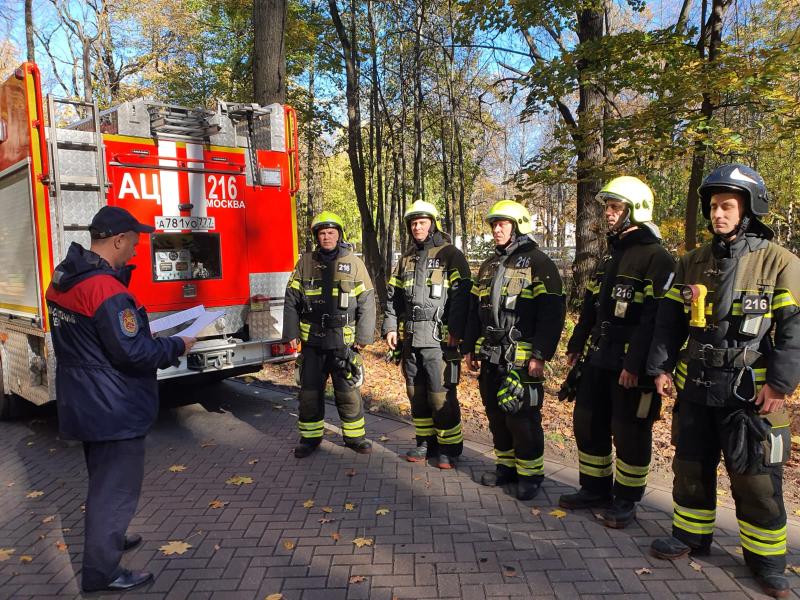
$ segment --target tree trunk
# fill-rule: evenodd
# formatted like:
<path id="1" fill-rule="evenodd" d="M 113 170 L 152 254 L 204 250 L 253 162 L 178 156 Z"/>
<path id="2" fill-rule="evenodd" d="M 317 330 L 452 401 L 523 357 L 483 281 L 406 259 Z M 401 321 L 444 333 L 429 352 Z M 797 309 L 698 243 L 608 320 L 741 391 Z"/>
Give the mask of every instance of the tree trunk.
<path id="1" fill-rule="evenodd" d="M 349 35 L 342 22 L 336 0 L 328 0 L 332 20 L 342 48 L 346 74 L 346 92 L 348 123 L 348 152 L 357 204 L 360 212 L 362 229 L 362 245 L 365 262 L 373 281 L 376 294 L 382 309 L 386 306 L 385 266 L 380 251 L 373 220 L 369 207 L 367 196 L 366 176 L 363 159 L 360 107 L 360 92 L 358 72 L 358 48 L 355 36 L 355 8 L 353 0 L 350 3 L 351 30 Z"/>
<path id="2" fill-rule="evenodd" d="M 414 138 L 413 185 L 413 201 L 424 200 L 424 188 L 422 162 L 423 149 L 422 142 L 422 131 L 421 116 L 423 100 L 422 87 L 421 40 L 421 32 L 424 16 L 424 0 L 415 0 L 415 16 L 414 61 L 413 81 L 414 101 L 413 108 Z"/>
<path id="3" fill-rule="evenodd" d="M 26 43 L 27 49 L 27 60 L 30 62 L 35 62 L 34 33 L 34 29 L 32 5 L 32 0 L 25 0 L 24 10 L 25 16 Z"/>
<path id="4" fill-rule="evenodd" d="M 254 32 L 253 67 L 254 100 L 262 105 L 277 103 L 284 104 L 286 100 L 286 64 L 285 31 L 287 15 L 287 0 L 253 0 L 253 22 Z"/>
<path id="5" fill-rule="evenodd" d="M 315 144 L 317 135 L 313 128 L 309 125 L 306 129 L 307 163 L 306 168 L 306 180 L 305 184 L 306 192 L 306 237 L 305 248 L 308 253 L 313 249 L 314 241 L 310 231 L 314 216 L 315 211 L 314 204 L 314 160 L 316 148 Z M 309 119 L 313 115 L 315 99 L 315 59 L 312 57 L 309 69 L 308 95 Z"/>

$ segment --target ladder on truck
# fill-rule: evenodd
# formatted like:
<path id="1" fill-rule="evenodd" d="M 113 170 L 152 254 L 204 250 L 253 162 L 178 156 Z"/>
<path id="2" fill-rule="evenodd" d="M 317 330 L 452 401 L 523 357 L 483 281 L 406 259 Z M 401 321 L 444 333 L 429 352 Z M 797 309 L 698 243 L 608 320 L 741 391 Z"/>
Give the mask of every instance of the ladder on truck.
<path id="1" fill-rule="evenodd" d="M 56 241 L 54 252 L 56 265 L 65 257 L 68 232 L 87 232 L 92 217 L 106 202 L 107 180 L 105 170 L 105 160 L 100 121 L 99 107 L 96 101 L 90 102 L 60 98 L 47 95 L 48 143 L 51 162 L 50 194 L 53 199 Z M 58 105 L 73 107 L 78 112 L 88 113 L 88 117 L 60 128 L 56 111 Z"/>

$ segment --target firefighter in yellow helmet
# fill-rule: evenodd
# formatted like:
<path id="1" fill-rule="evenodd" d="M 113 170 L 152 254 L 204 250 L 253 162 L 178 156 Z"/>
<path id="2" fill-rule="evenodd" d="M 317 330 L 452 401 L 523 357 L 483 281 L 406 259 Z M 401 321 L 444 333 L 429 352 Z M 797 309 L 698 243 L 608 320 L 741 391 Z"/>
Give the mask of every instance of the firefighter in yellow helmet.
<path id="1" fill-rule="evenodd" d="M 288 282 L 285 297 L 283 328 L 283 340 L 301 340 L 302 348 L 297 364 L 300 390 L 298 422 L 300 441 L 293 452 L 297 458 L 306 457 L 316 450 L 322 441 L 324 428 L 324 396 L 328 377 L 332 378 L 335 400 L 341 421 L 345 446 L 361 454 L 371 453 L 371 444 L 366 438 L 363 404 L 359 389 L 363 380 L 363 366 L 359 350 L 374 341 L 376 311 L 373 286 L 364 263 L 353 252 L 351 246 L 344 241 L 342 220 L 335 214 L 325 210 L 312 221 L 311 230 L 317 242 L 316 249 L 301 256 Z"/>
<path id="2" fill-rule="evenodd" d="M 561 496 L 559 503 L 563 508 L 604 508 L 602 515 L 606 527 L 623 528 L 635 519 L 636 507 L 644 493 L 651 460 L 653 423 L 660 416 L 661 400 L 644 369 L 655 320 L 657 305 L 674 267 L 674 261 L 662 244 L 658 229 L 652 222 L 654 202 L 652 191 L 645 183 L 635 177 L 623 176 L 612 179 L 598 193 L 597 198 L 605 203 L 605 216 L 607 227 L 608 253 L 601 260 L 586 289 L 579 320 L 567 345 L 568 361 L 572 365 L 585 360 L 577 386 L 573 422 L 579 454 L 580 488 L 578 492 Z M 616 461 L 612 454 L 612 440 L 616 453 Z"/>
<path id="3" fill-rule="evenodd" d="M 647 365 L 659 392 L 671 393 L 673 384 L 678 388 L 673 420 L 675 450 L 673 495 L 674 505 L 672 537 L 655 539 L 650 548 L 655 556 L 668 559 L 709 553 L 715 527 L 717 471 L 722 453 L 731 482 L 744 560 L 765 593 L 774 597 L 787 597 L 791 590 L 786 576 L 787 522 L 782 493 L 783 466 L 790 455 L 791 439 L 785 399 L 794 392 L 800 379 L 800 258 L 771 241 L 774 232 L 760 220 L 769 211 L 769 198 L 763 178 L 753 169 L 741 164 L 725 164 L 712 171 L 699 187 L 702 211 L 714 236 L 711 242 L 683 256 L 659 310 Z"/>
<path id="4" fill-rule="evenodd" d="M 460 410 L 455 389 L 459 381 L 461 356 L 458 347 L 463 338 L 472 282 L 468 264 L 462 252 L 452 244 L 450 239 L 441 229 L 438 222 L 438 211 L 433 204 L 423 201 L 415 201 L 403 216 L 411 240 L 389 281 L 387 306 L 383 326 L 383 334 L 401 364 L 416 432 L 416 447 L 406 453 L 406 459 L 412 463 L 434 458 L 439 469 L 452 469 L 463 448 Z"/>
<path id="5" fill-rule="evenodd" d="M 472 290 L 472 299 L 463 348 L 469 368 L 476 371 L 480 360 L 479 389 L 489 422 L 496 458 L 496 471 L 482 474 L 481 483 L 488 486 L 498 486 L 517 481 L 516 495 L 519 500 L 530 500 L 537 494 L 543 480 L 544 440 L 541 418 L 543 395 L 544 364 L 555 353 L 565 320 L 565 304 L 561 279 L 556 266 L 539 248 L 532 235 L 531 217 L 527 209 L 517 202 L 505 200 L 495 203 L 486 217 L 496 246 L 493 255 L 483 262 Z"/>

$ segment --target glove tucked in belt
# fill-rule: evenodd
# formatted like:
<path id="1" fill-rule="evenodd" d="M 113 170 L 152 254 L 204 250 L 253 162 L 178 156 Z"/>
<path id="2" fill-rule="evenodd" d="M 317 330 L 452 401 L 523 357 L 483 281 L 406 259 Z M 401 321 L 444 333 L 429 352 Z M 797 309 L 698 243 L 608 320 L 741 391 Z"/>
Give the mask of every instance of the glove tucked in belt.
<path id="1" fill-rule="evenodd" d="M 764 448 L 762 443 L 767 439 L 770 433 L 770 428 L 766 421 L 750 409 L 741 409 L 732 413 L 723 420 L 723 424 L 729 429 L 730 435 L 725 439 L 728 468 L 735 474 L 752 474 L 757 472 L 759 466 L 764 462 Z"/>
<path id="2" fill-rule="evenodd" d="M 337 353 L 335 359 L 337 369 L 344 373 L 345 379 L 349 380 L 355 387 L 360 386 L 363 381 L 363 360 L 360 354 L 352 347 L 348 347 L 341 353 Z"/>
<path id="3" fill-rule="evenodd" d="M 522 383 L 519 375 L 515 370 L 510 370 L 506 375 L 497 394 L 498 405 L 500 409 L 509 414 L 516 414 L 523 406 L 523 402 L 525 394 L 525 387 Z"/>

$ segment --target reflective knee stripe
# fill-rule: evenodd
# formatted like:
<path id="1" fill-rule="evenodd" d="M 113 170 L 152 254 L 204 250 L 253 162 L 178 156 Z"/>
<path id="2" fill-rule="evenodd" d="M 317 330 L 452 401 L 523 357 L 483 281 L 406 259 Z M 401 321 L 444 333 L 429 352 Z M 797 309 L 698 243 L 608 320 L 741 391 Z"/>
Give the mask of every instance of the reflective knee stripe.
<path id="1" fill-rule="evenodd" d="M 298 421 L 298 426 L 300 434 L 302 438 L 319 438 L 323 436 L 324 425 L 324 421 L 310 422 L 306 422 Z"/>
<path id="2" fill-rule="evenodd" d="M 544 461 L 543 455 L 535 459 L 527 460 L 517 458 L 515 459 L 516 467 L 516 471 L 518 475 L 526 476 L 543 475 L 543 465 Z"/>
<path id="3" fill-rule="evenodd" d="M 365 426 L 365 419 L 364 417 L 352 422 L 342 422 L 342 427 L 343 437 L 349 437 L 353 438 L 358 437 L 363 437 L 366 435 Z"/>
<path id="4" fill-rule="evenodd" d="M 709 510 L 684 507 L 674 503 L 673 526 L 692 534 L 703 535 L 709 535 L 713 534 L 715 523 L 716 510 Z"/>
<path id="5" fill-rule="evenodd" d="M 513 449 L 505 451 L 499 450 L 495 448 L 496 464 L 512 468 L 515 466 L 515 453 Z"/>
<path id="6" fill-rule="evenodd" d="M 459 423 L 452 428 L 446 430 L 436 429 L 437 440 L 439 444 L 457 444 L 463 442 L 463 436 L 461 423 Z"/>
<path id="7" fill-rule="evenodd" d="M 766 529 L 755 526 L 742 520 L 738 520 L 742 547 L 756 554 L 764 556 L 772 556 L 785 554 L 787 550 L 787 530 L 786 526 L 773 530 Z"/>
<path id="8" fill-rule="evenodd" d="M 630 487 L 642 487 L 646 486 L 649 469 L 649 464 L 644 466 L 633 466 L 617 458 L 616 463 L 616 471 L 615 478 L 618 483 Z"/>
<path id="9" fill-rule="evenodd" d="M 597 477 L 606 477 L 611 476 L 613 472 L 612 463 L 612 455 L 602 456 L 598 456 L 579 451 L 579 470 L 581 474 Z"/>
<path id="10" fill-rule="evenodd" d="M 429 417 L 427 418 L 414 418 L 413 421 L 415 428 L 415 432 L 417 436 L 422 437 L 430 437 L 435 435 L 436 431 L 434 427 L 433 419 Z"/>

